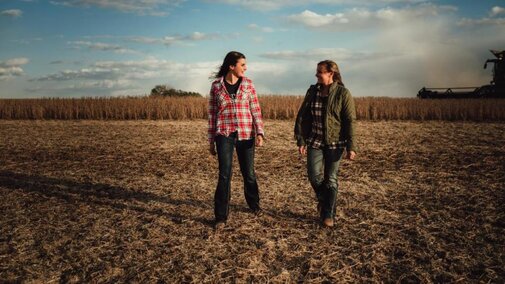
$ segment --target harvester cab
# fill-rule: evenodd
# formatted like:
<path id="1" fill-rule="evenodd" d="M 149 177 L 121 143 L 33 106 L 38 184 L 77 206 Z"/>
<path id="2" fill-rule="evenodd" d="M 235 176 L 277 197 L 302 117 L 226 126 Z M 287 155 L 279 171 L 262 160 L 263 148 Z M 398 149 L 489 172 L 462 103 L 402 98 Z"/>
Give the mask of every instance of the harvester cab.
<path id="1" fill-rule="evenodd" d="M 493 79 L 490 84 L 477 87 L 463 87 L 441 88 L 428 88 L 424 87 L 418 92 L 417 97 L 424 99 L 427 98 L 499 98 L 505 98 L 505 50 L 500 51 L 496 50 L 489 50 L 497 58 L 485 60 L 484 69 L 486 69 L 488 63 L 494 63 L 493 72 Z"/>
<path id="2" fill-rule="evenodd" d="M 495 55 L 496 59 L 489 59 L 485 62 L 484 69 L 486 69 L 489 62 L 494 63 L 493 74 L 493 79 L 490 83 L 498 86 L 502 86 L 505 85 L 505 51 L 489 50 Z"/>

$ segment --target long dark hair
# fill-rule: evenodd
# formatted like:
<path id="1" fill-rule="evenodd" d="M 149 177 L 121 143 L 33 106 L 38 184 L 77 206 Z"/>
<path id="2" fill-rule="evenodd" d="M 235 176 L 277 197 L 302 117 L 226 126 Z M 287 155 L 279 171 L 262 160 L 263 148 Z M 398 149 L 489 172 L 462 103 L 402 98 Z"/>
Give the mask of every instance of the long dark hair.
<path id="1" fill-rule="evenodd" d="M 214 79 L 219 78 L 224 76 L 228 73 L 229 69 L 229 66 L 235 66 L 238 61 L 240 58 L 246 59 L 245 55 L 239 52 L 235 51 L 230 51 L 225 57 L 222 64 L 219 68 L 218 72 L 212 74 L 211 79 L 214 78 Z"/>
<path id="2" fill-rule="evenodd" d="M 317 64 L 318 66 L 320 65 L 325 66 L 326 70 L 326 71 L 333 72 L 334 72 L 333 77 L 333 81 L 338 83 L 339 85 L 344 86 L 341 75 L 339 69 L 338 65 L 333 61 L 331 60 L 326 60 L 322 61 Z"/>

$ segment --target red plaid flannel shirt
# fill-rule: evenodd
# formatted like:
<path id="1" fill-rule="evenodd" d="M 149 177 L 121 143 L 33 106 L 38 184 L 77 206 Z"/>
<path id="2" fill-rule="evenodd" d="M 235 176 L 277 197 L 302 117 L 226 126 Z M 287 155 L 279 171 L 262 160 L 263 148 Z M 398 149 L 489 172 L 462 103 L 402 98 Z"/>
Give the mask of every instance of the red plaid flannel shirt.
<path id="1" fill-rule="evenodd" d="M 209 143 L 214 143 L 215 135 L 222 135 L 227 136 L 236 131 L 238 132 L 238 140 L 247 140 L 252 138 L 259 134 L 264 135 L 263 124 L 261 110 L 253 83 L 250 79 L 243 77 L 235 98 L 233 100 L 228 93 L 224 84 L 224 78 L 222 77 L 215 80 L 212 84 L 210 94 L 208 109 L 208 139 Z"/>

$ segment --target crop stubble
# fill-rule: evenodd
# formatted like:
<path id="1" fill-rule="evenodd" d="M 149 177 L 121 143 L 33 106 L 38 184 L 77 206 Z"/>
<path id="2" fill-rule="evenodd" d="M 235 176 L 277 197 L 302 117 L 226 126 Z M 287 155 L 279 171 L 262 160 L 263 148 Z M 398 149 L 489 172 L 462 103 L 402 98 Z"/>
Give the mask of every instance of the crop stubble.
<path id="1" fill-rule="evenodd" d="M 265 216 L 255 217 L 249 213 L 243 197 L 240 173 L 235 159 L 230 219 L 224 231 L 216 232 L 212 229 L 214 191 L 217 178 L 217 161 L 207 153 L 206 122 L 202 120 L 188 121 L 0 121 L 0 281 L 115 282 L 119 281 L 154 282 L 159 280 L 183 282 L 295 282 L 348 281 L 454 282 L 459 281 L 503 282 L 505 278 L 505 204 L 505 132 L 503 123 L 437 122 L 358 122 L 358 156 L 355 162 L 345 161 L 341 164 L 336 225 L 334 229 L 323 229 L 318 225 L 314 197 L 306 177 L 304 162 L 297 154 L 292 135 L 292 121 L 266 120 L 267 145 L 256 152 L 256 168 Z"/>

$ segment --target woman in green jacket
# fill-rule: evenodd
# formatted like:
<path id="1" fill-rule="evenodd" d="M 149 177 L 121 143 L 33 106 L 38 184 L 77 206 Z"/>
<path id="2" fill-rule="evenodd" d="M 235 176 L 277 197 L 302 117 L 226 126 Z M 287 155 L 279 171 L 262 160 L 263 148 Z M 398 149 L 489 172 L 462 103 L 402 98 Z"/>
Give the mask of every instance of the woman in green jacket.
<path id="1" fill-rule="evenodd" d="M 323 226 L 333 228 L 336 208 L 336 197 L 338 188 L 337 177 L 339 163 L 345 151 L 347 159 L 354 160 L 356 155 L 355 136 L 355 120 L 356 120 L 354 103 L 350 92 L 344 86 L 337 64 L 329 59 L 317 63 L 317 84 L 310 86 L 303 102 L 298 112 L 294 130 L 300 155 L 307 155 L 307 169 L 309 181 L 315 192 L 318 203 L 318 209 Z"/>

